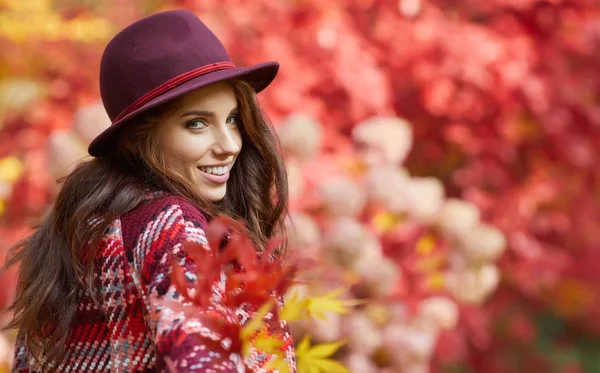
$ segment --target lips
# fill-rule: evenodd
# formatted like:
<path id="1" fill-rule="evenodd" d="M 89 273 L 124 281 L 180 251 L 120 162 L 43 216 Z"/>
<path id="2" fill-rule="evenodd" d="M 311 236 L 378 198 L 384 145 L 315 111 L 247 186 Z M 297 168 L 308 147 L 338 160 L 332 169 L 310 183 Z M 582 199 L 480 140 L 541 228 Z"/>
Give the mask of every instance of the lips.
<path id="1" fill-rule="evenodd" d="M 231 164 L 226 165 L 212 166 L 201 166 L 197 167 L 201 175 L 206 179 L 216 184 L 223 184 L 227 182 L 229 178 L 230 174 Z"/>

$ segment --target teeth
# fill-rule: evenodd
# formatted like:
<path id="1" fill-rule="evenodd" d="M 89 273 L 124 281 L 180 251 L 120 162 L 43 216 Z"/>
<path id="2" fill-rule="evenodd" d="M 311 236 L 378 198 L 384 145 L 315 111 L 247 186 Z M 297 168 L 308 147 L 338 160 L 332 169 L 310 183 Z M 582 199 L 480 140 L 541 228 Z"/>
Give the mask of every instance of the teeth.
<path id="1" fill-rule="evenodd" d="M 217 175 L 222 175 L 228 172 L 229 170 L 229 166 L 211 167 L 204 167 L 200 166 L 199 169 L 204 172 Z"/>

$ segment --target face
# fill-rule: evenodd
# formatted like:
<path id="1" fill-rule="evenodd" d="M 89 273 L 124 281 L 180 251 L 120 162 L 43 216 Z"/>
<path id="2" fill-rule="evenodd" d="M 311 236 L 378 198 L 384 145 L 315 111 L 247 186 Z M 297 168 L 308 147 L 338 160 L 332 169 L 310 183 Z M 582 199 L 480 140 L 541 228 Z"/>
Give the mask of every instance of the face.
<path id="1" fill-rule="evenodd" d="M 161 119 L 158 129 L 160 142 L 166 166 L 175 171 L 196 185 L 201 195 L 211 201 L 218 201 L 224 198 L 231 169 L 234 165 L 242 146 L 241 126 L 236 95 L 229 82 L 221 82 L 192 92 L 182 97 L 174 109 L 167 112 Z"/>

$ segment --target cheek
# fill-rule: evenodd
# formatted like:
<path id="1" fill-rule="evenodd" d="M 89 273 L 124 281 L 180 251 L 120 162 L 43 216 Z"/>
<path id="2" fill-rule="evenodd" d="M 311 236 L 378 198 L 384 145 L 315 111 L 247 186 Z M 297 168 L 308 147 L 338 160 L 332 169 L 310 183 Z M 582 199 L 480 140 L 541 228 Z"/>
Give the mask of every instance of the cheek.
<path id="1" fill-rule="evenodd" d="M 201 138 L 182 134 L 175 134 L 171 133 L 165 135 L 161 144 L 166 165 L 177 170 L 182 170 L 195 165 L 204 152 L 208 149 L 208 145 Z"/>

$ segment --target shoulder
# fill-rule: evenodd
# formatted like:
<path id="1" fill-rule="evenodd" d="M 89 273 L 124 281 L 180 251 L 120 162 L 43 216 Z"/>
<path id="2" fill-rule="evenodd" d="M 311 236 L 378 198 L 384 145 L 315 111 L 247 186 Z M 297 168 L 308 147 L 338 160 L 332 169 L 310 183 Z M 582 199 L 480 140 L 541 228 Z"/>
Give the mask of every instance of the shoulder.
<path id="1" fill-rule="evenodd" d="M 206 222 L 206 216 L 188 199 L 182 196 L 170 195 L 165 195 L 163 196 L 158 196 L 149 200 L 123 215 L 120 219 L 125 220 L 148 221 L 170 212 L 171 214 L 175 213 L 180 214 L 187 220 L 200 220 L 200 222 Z"/>
<path id="2" fill-rule="evenodd" d="M 207 223 L 207 218 L 190 200 L 182 196 L 170 195 L 166 195 L 153 198 L 121 216 L 123 240 L 126 245 L 131 244 L 142 234 L 150 232 L 158 233 L 180 228 L 184 226 L 193 226 L 199 228 L 204 228 Z"/>

